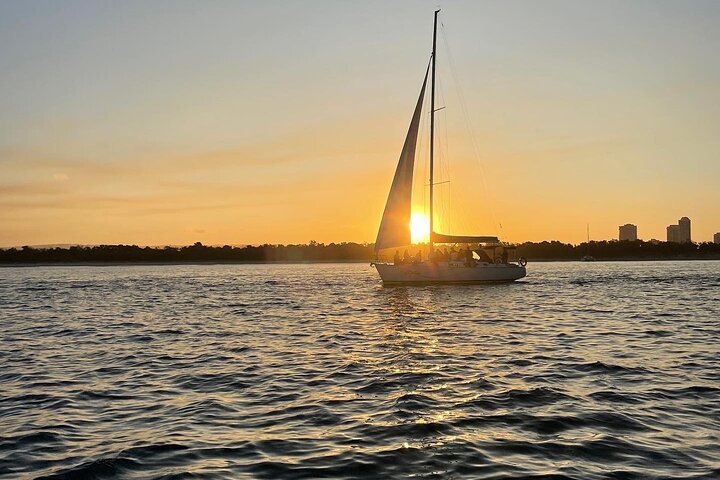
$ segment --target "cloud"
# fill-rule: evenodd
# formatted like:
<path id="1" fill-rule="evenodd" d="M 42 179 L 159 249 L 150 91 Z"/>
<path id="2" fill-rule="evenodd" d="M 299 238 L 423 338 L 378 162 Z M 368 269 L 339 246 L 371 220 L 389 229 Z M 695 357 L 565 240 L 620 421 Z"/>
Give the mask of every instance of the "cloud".
<path id="1" fill-rule="evenodd" d="M 65 188 L 59 185 L 54 184 L 47 181 L 41 181 L 39 182 L 18 182 L 14 183 L 0 184 L 0 201 L 5 200 L 10 197 L 38 197 L 50 195 L 58 195 L 66 192 Z"/>

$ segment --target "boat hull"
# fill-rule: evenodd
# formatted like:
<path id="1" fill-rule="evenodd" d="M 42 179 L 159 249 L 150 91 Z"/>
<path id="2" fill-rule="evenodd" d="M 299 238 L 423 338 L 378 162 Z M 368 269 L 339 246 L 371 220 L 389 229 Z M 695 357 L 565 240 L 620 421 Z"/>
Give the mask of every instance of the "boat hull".
<path id="1" fill-rule="evenodd" d="M 375 266 L 382 280 L 385 285 L 408 284 L 425 284 L 429 283 L 450 284 L 471 284 L 478 283 L 511 282 L 527 276 L 525 267 L 515 264 L 498 264 L 480 263 L 473 267 L 468 267 L 464 265 L 452 265 L 445 263 L 426 263 L 394 265 L 394 264 L 377 263 Z"/>

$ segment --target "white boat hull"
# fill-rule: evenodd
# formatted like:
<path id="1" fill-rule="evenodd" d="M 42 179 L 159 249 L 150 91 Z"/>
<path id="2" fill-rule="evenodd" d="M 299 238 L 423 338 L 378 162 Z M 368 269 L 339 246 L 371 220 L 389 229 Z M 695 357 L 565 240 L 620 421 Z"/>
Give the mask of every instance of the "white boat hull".
<path id="1" fill-rule="evenodd" d="M 526 268 L 516 264 L 501 264 L 479 263 L 473 267 L 468 267 L 463 264 L 454 265 L 443 262 L 437 264 L 424 262 L 415 264 L 402 264 L 398 265 L 382 263 L 374 264 L 382 280 L 385 285 L 400 284 L 445 283 L 461 283 L 466 284 L 492 282 L 509 282 L 517 280 L 526 276 Z"/>

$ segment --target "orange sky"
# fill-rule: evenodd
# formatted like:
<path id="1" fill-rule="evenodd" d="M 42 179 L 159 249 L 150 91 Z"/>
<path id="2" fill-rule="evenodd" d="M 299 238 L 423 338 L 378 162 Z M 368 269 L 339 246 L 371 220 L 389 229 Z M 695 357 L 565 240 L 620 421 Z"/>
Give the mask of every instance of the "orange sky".
<path id="1" fill-rule="evenodd" d="M 108 5 L 79 1 L 32 8 L 21 3 L 0 5 L 0 56 L 5 74 L 0 79 L 0 246 L 66 243 L 219 244 L 373 241 L 429 55 L 433 2 L 390 3 L 278 2 L 243 5 L 233 2 L 170 4 L 136 2 Z M 708 241 L 720 228 L 720 64 L 715 49 L 720 43 L 720 5 L 713 2 L 658 2 L 648 5 L 619 2 L 579 6 L 574 2 L 446 2 L 441 16 L 469 119 L 465 121 L 443 38 L 439 50 L 439 105 L 448 107 L 438 114 L 439 180 L 451 182 L 438 188 L 439 225 L 445 233 L 496 234 L 508 241 L 555 239 L 576 243 L 585 240 L 587 223 L 594 239 L 616 238 L 618 224 L 636 223 L 640 237 L 665 239 L 665 226 L 686 215 L 693 221 L 693 240 Z M 420 211 L 427 171 L 427 133 L 423 134 L 417 167 L 416 204 Z"/>

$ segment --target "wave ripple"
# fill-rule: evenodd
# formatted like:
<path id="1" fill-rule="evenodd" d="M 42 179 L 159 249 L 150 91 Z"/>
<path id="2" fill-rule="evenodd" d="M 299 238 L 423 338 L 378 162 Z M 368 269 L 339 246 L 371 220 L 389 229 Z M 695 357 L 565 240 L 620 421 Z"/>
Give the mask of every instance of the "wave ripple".
<path id="1" fill-rule="evenodd" d="M 368 265 L 259 265 L 0 268 L 0 477 L 62 479 L 89 478 L 260 478 L 461 478 L 610 479 L 643 478 L 692 479 L 720 478 L 720 377 L 718 373 L 720 297 L 711 287 L 717 284 L 720 262 L 533 264 L 527 280 L 513 285 L 382 288 Z"/>

